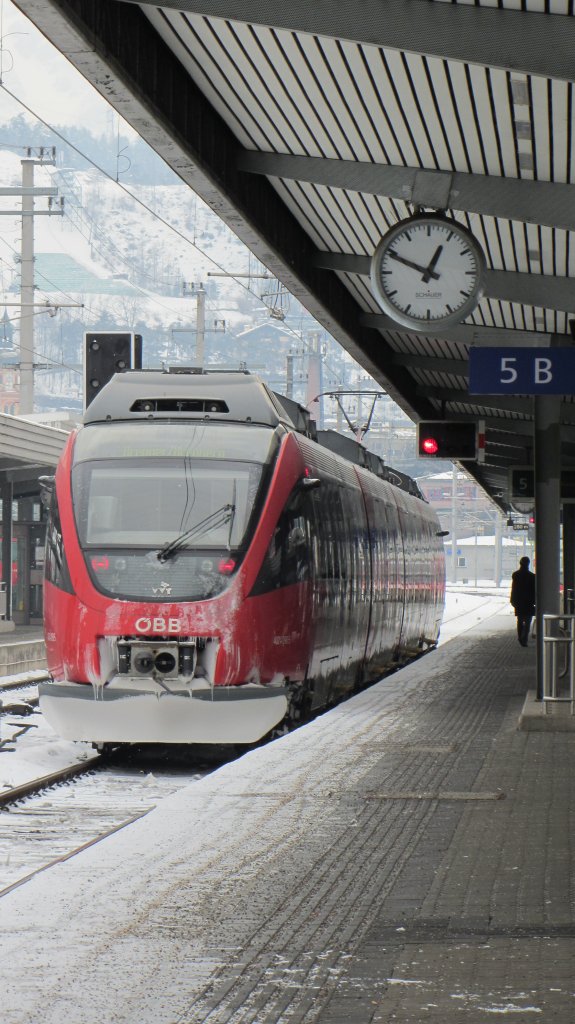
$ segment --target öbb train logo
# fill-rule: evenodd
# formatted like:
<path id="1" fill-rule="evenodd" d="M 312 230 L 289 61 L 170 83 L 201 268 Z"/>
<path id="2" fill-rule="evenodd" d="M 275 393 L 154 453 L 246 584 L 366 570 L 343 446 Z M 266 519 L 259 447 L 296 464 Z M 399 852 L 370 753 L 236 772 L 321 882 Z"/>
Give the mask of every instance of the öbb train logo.
<path id="1" fill-rule="evenodd" d="M 152 618 L 142 617 L 135 621 L 135 630 L 139 633 L 147 633 L 151 631 L 155 633 L 163 634 L 170 633 L 179 633 L 181 626 L 181 620 L 178 618 L 170 618 L 166 619 L 161 617 Z"/>

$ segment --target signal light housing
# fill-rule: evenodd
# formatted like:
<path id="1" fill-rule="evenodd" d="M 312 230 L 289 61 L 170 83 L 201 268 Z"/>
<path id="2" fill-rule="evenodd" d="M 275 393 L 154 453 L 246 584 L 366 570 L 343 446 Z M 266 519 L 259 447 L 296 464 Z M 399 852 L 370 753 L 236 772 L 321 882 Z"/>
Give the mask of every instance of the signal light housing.
<path id="1" fill-rule="evenodd" d="M 84 336 L 84 389 L 85 409 L 93 399 L 111 379 L 115 373 L 131 369 L 142 369 L 142 336 L 131 332 L 111 332 L 86 332 Z"/>
<path id="2" fill-rule="evenodd" d="M 478 424 L 470 421 L 422 421 L 417 424 L 417 453 L 419 458 L 426 458 L 460 460 L 478 460 Z"/>

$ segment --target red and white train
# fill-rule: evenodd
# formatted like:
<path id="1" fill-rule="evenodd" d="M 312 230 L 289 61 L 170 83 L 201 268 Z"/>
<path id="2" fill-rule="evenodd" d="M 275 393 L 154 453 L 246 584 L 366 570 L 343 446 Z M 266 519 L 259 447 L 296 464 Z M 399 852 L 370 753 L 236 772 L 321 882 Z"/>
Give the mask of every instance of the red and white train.
<path id="1" fill-rule="evenodd" d="M 411 479 L 393 472 L 360 445 L 331 431 L 318 433 L 301 407 L 273 393 L 260 379 L 246 373 L 131 371 L 114 376 L 88 407 L 83 424 L 71 435 L 49 488 L 45 592 L 45 640 L 51 681 L 40 686 L 40 708 L 56 731 L 65 738 L 91 741 L 100 748 L 121 743 L 251 743 L 281 723 L 332 703 L 437 644 L 444 601 L 444 557 L 439 521 Z"/>

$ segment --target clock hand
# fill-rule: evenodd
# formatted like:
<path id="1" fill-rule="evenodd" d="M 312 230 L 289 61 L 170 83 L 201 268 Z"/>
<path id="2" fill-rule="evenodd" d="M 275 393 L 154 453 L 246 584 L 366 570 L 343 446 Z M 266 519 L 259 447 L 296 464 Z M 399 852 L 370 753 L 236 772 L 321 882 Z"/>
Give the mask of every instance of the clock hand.
<path id="1" fill-rule="evenodd" d="M 411 261 L 392 251 L 389 256 L 399 262 L 417 271 L 423 275 L 426 275 L 429 271 L 429 277 L 422 276 L 424 281 L 429 280 L 429 278 L 439 279 L 440 275 L 434 272 L 432 267 L 431 271 L 428 269 Z"/>
<path id="2" fill-rule="evenodd" d="M 442 251 L 444 245 L 439 245 L 436 250 L 428 266 L 423 275 L 422 279 L 424 283 L 428 283 L 431 277 L 438 279 L 440 275 L 434 273 L 437 263 Z"/>

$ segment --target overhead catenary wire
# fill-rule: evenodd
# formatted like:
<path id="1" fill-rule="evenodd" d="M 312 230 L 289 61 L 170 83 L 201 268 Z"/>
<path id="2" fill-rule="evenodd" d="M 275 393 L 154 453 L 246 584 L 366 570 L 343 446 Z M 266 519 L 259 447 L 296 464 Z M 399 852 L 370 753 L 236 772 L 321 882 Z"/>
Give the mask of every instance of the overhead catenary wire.
<path id="1" fill-rule="evenodd" d="M 120 181 L 102 167 L 73 143 L 60 131 L 34 110 L 12 91 L 0 79 L 0 87 L 5 93 L 78 155 L 130 198 L 134 202 L 198 252 L 227 277 L 232 280 L 260 303 L 263 298 L 232 273 L 227 272 L 223 266 L 211 255 L 177 227 L 168 221 L 154 210 Z M 307 349 L 311 347 L 303 335 L 298 333 L 294 328 L 284 323 L 283 328 Z M 158 302 L 143 289 L 138 289 L 149 299 Z M 330 367 L 331 371 L 337 380 L 340 376 Z"/>
<path id="2" fill-rule="evenodd" d="M 122 183 L 95 161 L 84 153 L 81 149 L 71 142 L 58 130 L 11 91 L 2 81 L 0 88 L 33 117 L 61 140 L 67 146 L 119 188 L 136 203 L 172 231 L 186 243 L 194 248 L 213 264 L 218 270 L 225 272 L 225 268 L 218 263 L 213 257 L 194 242 L 187 235 L 156 212 Z M 261 297 L 241 281 L 231 275 L 237 284 L 261 302 Z"/>

